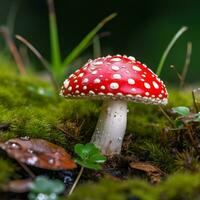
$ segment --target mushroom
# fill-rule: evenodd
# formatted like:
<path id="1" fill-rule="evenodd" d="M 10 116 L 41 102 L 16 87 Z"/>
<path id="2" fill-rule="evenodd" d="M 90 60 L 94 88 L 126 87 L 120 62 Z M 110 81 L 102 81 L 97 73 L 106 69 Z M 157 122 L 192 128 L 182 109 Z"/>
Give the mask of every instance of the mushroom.
<path id="1" fill-rule="evenodd" d="M 130 101 L 147 104 L 153 104 L 157 105 L 162 104 L 167 104 L 167 99 L 168 95 L 164 83 L 144 64 L 135 60 L 135 58 L 131 56 L 128 57 L 119 55 L 113 56 L 108 55 L 107 57 L 98 58 L 94 60 L 90 60 L 81 68 L 77 70 L 64 81 L 60 94 L 66 98 L 79 98 L 100 99 L 104 100 L 102 108 L 91 142 L 101 149 L 102 153 L 108 155 L 120 154 L 123 140 L 125 133 L 127 121 L 127 102 Z"/>

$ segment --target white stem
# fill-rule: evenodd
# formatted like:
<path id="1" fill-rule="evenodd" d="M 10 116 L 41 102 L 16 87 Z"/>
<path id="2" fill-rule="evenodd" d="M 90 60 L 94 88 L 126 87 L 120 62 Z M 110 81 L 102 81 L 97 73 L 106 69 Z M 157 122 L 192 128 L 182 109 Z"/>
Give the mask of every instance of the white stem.
<path id="1" fill-rule="evenodd" d="M 118 101 L 110 100 L 104 102 L 102 108 L 93 136 L 91 142 L 95 144 L 98 148 L 100 148 L 103 154 L 108 155 L 120 154 L 121 150 L 122 143 L 125 133 L 127 121 L 127 102 L 125 101 Z"/>

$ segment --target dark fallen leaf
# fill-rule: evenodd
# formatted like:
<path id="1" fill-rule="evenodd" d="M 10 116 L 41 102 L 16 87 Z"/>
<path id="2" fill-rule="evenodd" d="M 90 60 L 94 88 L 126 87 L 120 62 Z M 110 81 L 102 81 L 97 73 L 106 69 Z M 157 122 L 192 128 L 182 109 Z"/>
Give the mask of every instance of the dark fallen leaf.
<path id="1" fill-rule="evenodd" d="M 153 165 L 149 163 L 141 162 L 132 162 L 131 164 L 130 162 L 130 167 L 134 169 L 139 170 L 145 172 L 150 179 L 151 183 L 159 183 L 161 181 L 161 177 L 162 177 L 166 174 L 158 168 Z"/>
<path id="2" fill-rule="evenodd" d="M 0 131 L 7 131 L 9 129 L 10 125 L 9 123 L 1 123 L 0 126 Z"/>
<path id="3" fill-rule="evenodd" d="M 3 190 L 7 192 L 11 192 L 20 193 L 28 192 L 31 184 L 32 184 L 32 180 L 30 179 L 25 179 L 21 180 L 13 180 L 9 182 L 4 186 L 3 185 Z"/>
<path id="4" fill-rule="evenodd" d="M 0 143 L 0 148 L 6 151 L 9 156 L 23 163 L 33 166 L 46 169 L 55 170 L 73 169 L 76 168 L 76 164 L 72 159 L 71 161 L 71 156 L 61 147 L 52 143 L 49 142 L 42 139 L 35 139 L 21 138 L 17 138 L 15 139 L 11 139 L 4 143 Z"/>

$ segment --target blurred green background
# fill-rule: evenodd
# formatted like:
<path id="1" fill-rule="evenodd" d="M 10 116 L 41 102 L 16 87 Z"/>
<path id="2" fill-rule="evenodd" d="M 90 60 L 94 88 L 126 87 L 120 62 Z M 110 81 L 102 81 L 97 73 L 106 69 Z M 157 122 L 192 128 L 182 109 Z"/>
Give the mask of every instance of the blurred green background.
<path id="1" fill-rule="evenodd" d="M 104 27 L 100 32 L 110 32 L 111 34 L 101 40 L 102 52 L 103 55 L 112 54 L 125 54 L 134 56 L 139 60 L 146 64 L 155 71 L 157 65 L 164 50 L 171 39 L 178 29 L 184 25 L 189 27 L 189 30 L 179 39 L 170 53 L 161 76 L 167 81 L 175 83 L 179 82 L 175 73 L 169 66 L 172 64 L 176 66 L 177 70 L 181 72 L 185 61 L 186 48 L 188 40 L 192 42 L 193 48 L 190 67 L 186 78 L 187 82 L 198 82 L 200 73 L 199 61 L 200 43 L 199 34 L 200 36 L 200 1 L 190 0 L 167 0 L 163 1 L 153 0 L 140 1 L 132 0 L 100 0 L 102 1 L 86 0 L 83 1 L 79 0 L 55 0 L 55 4 L 57 16 L 60 40 L 63 57 L 72 50 L 87 33 L 102 19 L 113 12 L 117 12 L 118 16 Z M 12 8 L 17 6 L 17 10 L 13 32 L 21 35 L 28 39 L 45 57 L 50 58 L 50 54 L 48 22 L 48 13 L 46 0 L 0 0 L 0 25 L 7 24 L 9 17 Z M 84 63 L 90 57 L 92 57 L 92 47 L 82 54 Z M 1 36 L 0 41 L 0 53 L 4 51 L 4 42 Z"/>

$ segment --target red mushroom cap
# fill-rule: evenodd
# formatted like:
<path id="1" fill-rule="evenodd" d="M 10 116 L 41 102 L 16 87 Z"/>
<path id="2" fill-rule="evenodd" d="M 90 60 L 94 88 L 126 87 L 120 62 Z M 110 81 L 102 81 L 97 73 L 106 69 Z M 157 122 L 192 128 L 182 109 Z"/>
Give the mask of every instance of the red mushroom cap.
<path id="1" fill-rule="evenodd" d="M 94 59 L 96 60 L 89 60 L 83 67 L 79 69 L 69 76 L 69 78 L 65 80 L 61 90 L 61 95 L 67 98 L 82 98 L 91 97 L 97 99 L 102 99 L 106 98 L 115 99 L 120 99 L 151 104 L 166 104 L 168 95 L 164 84 L 147 66 L 136 60 L 132 57 L 123 56 L 119 55 L 113 56 L 108 55 L 110 56 Z"/>

